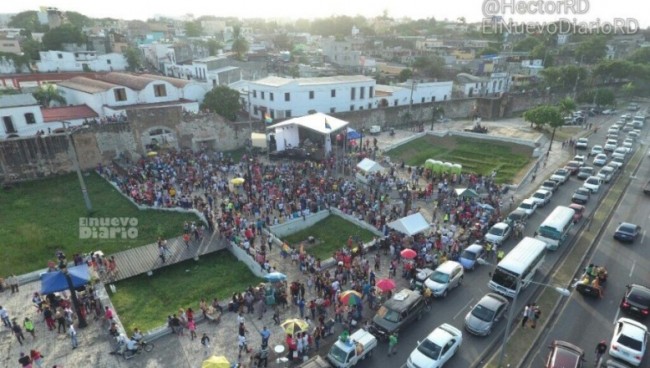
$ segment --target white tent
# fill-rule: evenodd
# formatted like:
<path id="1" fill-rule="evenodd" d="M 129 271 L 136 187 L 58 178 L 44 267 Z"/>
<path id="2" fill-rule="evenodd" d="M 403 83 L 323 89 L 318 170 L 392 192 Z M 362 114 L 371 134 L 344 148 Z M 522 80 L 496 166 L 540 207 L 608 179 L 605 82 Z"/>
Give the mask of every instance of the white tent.
<path id="1" fill-rule="evenodd" d="M 429 229 L 430 226 L 422 214 L 418 212 L 387 224 L 388 227 L 401 233 L 410 236 L 415 235 Z"/>
<path id="2" fill-rule="evenodd" d="M 323 144 L 326 152 L 331 152 L 331 140 L 330 135 L 348 126 L 349 122 L 321 113 L 315 113 L 313 114 L 299 117 L 287 120 L 267 127 L 267 130 L 274 130 L 277 144 L 277 151 L 282 151 L 290 147 L 297 147 L 300 145 L 299 138 L 299 129 L 308 129 L 316 132 L 324 136 Z"/>
<path id="3" fill-rule="evenodd" d="M 357 164 L 357 168 L 366 173 L 374 173 L 379 171 L 383 171 L 384 169 L 380 164 L 370 159 L 366 158 L 365 157 L 362 161 Z"/>

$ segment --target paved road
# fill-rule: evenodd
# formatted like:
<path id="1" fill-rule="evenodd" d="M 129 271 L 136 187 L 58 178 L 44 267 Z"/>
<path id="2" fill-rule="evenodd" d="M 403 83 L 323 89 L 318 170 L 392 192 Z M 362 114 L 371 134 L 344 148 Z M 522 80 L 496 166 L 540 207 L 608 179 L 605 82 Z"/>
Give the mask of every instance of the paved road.
<path id="1" fill-rule="evenodd" d="M 607 226 L 589 263 L 606 265 L 609 275 L 604 298 L 600 300 L 593 299 L 574 293 L 545 338 L 541 347 L 548 346 L 555 338 L 571 342 L 585 349 L 587 359 L 590 364 L 595 358 L 594 349 L 599 340 L 606 340 L 609 345 L 612 335 L 614 322 L 623 315 L 619 311 L 619 305 L 625 286 L 631 283 L 639 283 L 647 285 L 650 278 L 650 248 L 648 248 L 650 223 L 650 201 L 641 191 L 650 176 L 650 159 L 646 155 L 639 169 Z M 644 228 L 642 237 L 631 245 L 622 244 L 612 239 L 612 235 L 617 225 L 624 220 L 638 224 Z M 530 360 L 529 367 L 539 367 L 548 352 L 543 347 Z M 650 367 L 650 359 L 647 353 L 640 367 Z M 647 145 L 640 149 L 647 150 Z M 650 325 L 646 320 L 646 326 Z"/>
<path id="2" fill-rule="evenodd" d="M 436 302 L 432 311 L 418 323 L 413 325 L 402 333 L 399 341 L 397 354 L 389 358 L 385 356 L 386 345 L 379 345 L 380 352 L 371 359 L 358 364 L 359 368 L 384 367 L 395 367 L 405 363 L 418 340 L 422 340 L 436 327 L 443 323 L 450 323 L 455 326 L 462 329 L 464 318 L 469 309 L 485 294 L 491 291 L 488 286 L 490 266 L 483 266 L 472 272 L 465 273 L 463 286 L 451 292 L 447 298 Z M 480 365 L 480 360 L 488 349 L 493 349 L 493 344 L 501 341 L 505 327 L 505 319 L 490 336 L 481 338 L 465 333 L 463 345 L 457 354 L 445 367 L 450 368 L 466 368 Z M 535 230 L 552 210 L 558 205 L 569 205 L 573 191 L 582 185 L 582 181 L 572 176 L 567 183 L 561 186 L 551 199 L 551 203 L 540 209 L 529 219 L 525 235 L 532 236 Z M 567 247 L 561 247 L 558 251 L 549 253 L 544 264 L 540 269 L 537 280 L 550 273 L 557 260 L 565 253 Z M 519 299 L 515 310 L 523 310 L 523 306 L 528 302 L 533 292 L 532 288 L 527 288 Z M 606 129 L 599 129 L 598 133 L 590 137 L 591 144 L 598 144 L 603 141 L 606 134 Z M 586 216 L 590 215 L 603 194 L 601 194 L 591 200 L 587 205 Z M 511 238 L 505 244 L 504 250 L 508 251 L 518 244 L 516 240 Z M 608 124 L 613 122 L 614 118 L 601 117 L 597 122 Z M 575 236 L 579 226 L 575 226 L 570 235 Z M 561 150 L 561 145 L 556 142 L 553 150 Z"/>

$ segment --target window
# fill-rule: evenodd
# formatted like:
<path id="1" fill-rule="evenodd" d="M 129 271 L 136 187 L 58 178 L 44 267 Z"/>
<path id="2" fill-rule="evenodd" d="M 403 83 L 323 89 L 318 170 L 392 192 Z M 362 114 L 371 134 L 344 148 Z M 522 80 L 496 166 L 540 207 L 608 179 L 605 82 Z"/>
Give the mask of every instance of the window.
<path id="1" fill-rule="evenodd" d="M 57 55 L 59 59 L 62 59 L 63 57 L 64 56 L 60 53 L 57 54 Z"/>
<path id="2" fill-rule="evenodd" d="M 284 95 L 285 102 L 286 101 L 290 101 L 290 93 L 288 92 L 287 91 Z"/>
<path id="3" fill-rule="evenodd" d="M 112 60 L 108 59 L 106 60 L 108 65 L 111 65 L 111 61 Z"/>
<path id="4" fill-rule="evenodd" d="M 8 134 L 14 133 L 18 133 L 17 132 L 13 124 L 12 118 L 9 116 L 4 116 L 3 119 L 4 124 L 5 128 L 5 132 Z"/>
<path id="5" fill-rule="evenodd" d="M 445 100 L 446 102 L 447 98 L 447 95 L 446 94 L 443 96 L 443 100 Z"/>
<path id="6" fill-rule="evenodd" d="M 274 101 L 274 93 L 270 92 L 269 95 L 269 97 L 270 101 Z"/>
<path id="7" fill-rule="evenodd" d="M 154 85 L 154 93 L 155 97 L 165 97 L 166 95 L 166 89 L 164 84 L 158 84 Z"/>
<path id="8" fill-rule="evenodd" d="M 368 103 L 368 109 L 372 109 L 372 103 Z"/>
<path id="9" fill-rule="evenodd" d="M 119 102 L 120 101 L 126 101 L 127 99 L 127 97 L 126 92 L 124 88 L 118 88 L 114 90 L 114 92 L 115 100 Z"/>
<path id="10" fill-rule="evenodd" d="M 271 119 L 275 119 L 275 113 L 274 109 L 270 109 L 270 115 Z"/>
<path id="11" fill-rule="evenodd" d="M 395 99 L 394 102 L 394 106 L 398 106 L 398 99 Z"/>
<path id="12" fill-rule="evenodd" d="M 421 103 L 424 103 L 425 101 L 425 97 L 422 97 L 421 99 Z"/>
<path id="13" fill-rule="evenodd" d="M 436 96 L 432 96 L 431 101 L 434 102 L 435 102 L 436 98 Z"/>
<path id="14" fill-rule="evenodd" d="M 288 118 L 292 117 L 292 115 L 291 110 L 286 110 L 285 113 L 285 117 Z"/>
<path id="15" fill-rule="evenodd" d="M 354 111 L 355 109 L 354 105 L 350 105 L 350 111 Z"/>
<path id="16" fill-rule="evenodd" d="M 369 92 L 368 96 L 369 98 L 373 98 L 374 91 L 374 87 L 372 86 L 369 87 Z"/>
<path id="17" fill-rule="evenodd" d="M 257 98 L 257 91 L 255 90 L 253 90 L 253 98 Z"/>
<path id="18" fill-rule="evenodd" d="M 314 95 L 315 95 L 314 91 L 309 91 L 309 99 L 314 99 Z"/>
<path id="19" fill-rule="evenodd" d="M 358 98 L 363 99 L 365 98 L 365 87 L 360 87 L 360 94 L 359 92 L 360 97 Z"/>
<path id="20" fill-rule="evenodd" d="M 362 106 L 363 105 L 359 106 L 359 110 L 363 110 L 365 108 Z"/>
<path id="21" fill-rule="evenodd" d="M 357 88 L 353 87 L 351 89 L 351 100 L 355 100 L 356 96 L 356 89 Z"/>
<path id="22" fill-rule="evenodd" d="M 336 112 L 336 108 L 335 107 L 331 107 L 330 109 L 330 113 L 332 113 L 332 114 Z"/>
<path id="23" fill-rule="evenodd" d="M 36 122 L 35 118 L 33 113 L 26 113 L 24 114 L 25 118 L 27 124 L 35 124 Z"/>
<path id="24" fill-rule="evenodd" d="M 266 92 L 262 91 L 260 93 L 260 97 L 263 101 L 265 98 L 265 93 Z"/>
<path id="25" fill-rule="evenodd" d="M 337 90 L 333 89 L 331 91 L 331 96 L 332 98 L 336 97 L 336 91 Z"/>
<path id="26" fill-rule="evenodd" d="M 257 116 L 259 111 L 258 110 L 258 106 L 254 106 L 254 115 Z"/>

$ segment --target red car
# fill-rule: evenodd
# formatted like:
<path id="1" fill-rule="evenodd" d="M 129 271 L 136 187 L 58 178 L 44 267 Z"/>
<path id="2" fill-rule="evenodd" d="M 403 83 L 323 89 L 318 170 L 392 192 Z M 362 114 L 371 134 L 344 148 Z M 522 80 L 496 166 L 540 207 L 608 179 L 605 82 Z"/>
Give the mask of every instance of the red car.
<path id="1" fill-rule="evenodd" d="M 548 356 L 545 368 L 580 368 L 585 366 L 583 363 L 585 362 L 584 351 L 580 348 L 570 343 L 563 341 L 555 340 L 549 348 L 551 350 Z"/>
<path id="2" fill-rule="evenodd" d="M 576 223 L 580 221 L 583 217 L 585 206 L 575 203 L 569 204 L 569 208 L 573 209 L 575 212 L 573 219 L 574 223 Z"/>

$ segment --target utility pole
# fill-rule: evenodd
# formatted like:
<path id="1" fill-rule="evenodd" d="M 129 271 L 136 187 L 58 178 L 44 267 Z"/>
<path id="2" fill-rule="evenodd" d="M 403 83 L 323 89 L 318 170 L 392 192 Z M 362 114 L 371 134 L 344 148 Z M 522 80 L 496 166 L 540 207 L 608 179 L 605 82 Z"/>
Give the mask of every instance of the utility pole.
<path id="1" fill-rule="evenodd" d="M 63 121 L 62 123 L 65 133 L 67 137 L 68 143 L 72 149 L 72 162 L 75 170 L 77 174 L 83 197 L 86 209 L 88 214 L 91 214 L 93 210 L 92 205 L 85 182 L 80 167 L 78 159 L 77 151 L 71 136 L 70 130 L 66 128 L 66 124 L 70 125 L 70 123 Z"/>
<path id="2" fill-rule="evenodd" d="M 409 125 L 412 124 L 413 118 L 412 113 L 413 99 L 413 95 L 416 83 L 415 79 L 412 79 L 410 95 L 409 110 L 408 110 L 410 122 L 409 121 Z"/>
<path id="3" fill-rule="evenodd" d="M 573 100 L 575 101 L 577 97 L 577 92 L 578 84 L 580 77 L 580 67 L 583 61 L 583 59 L 584 55 L 582 55 L 579 63 L 574 87 L 573 92 Z"/>

